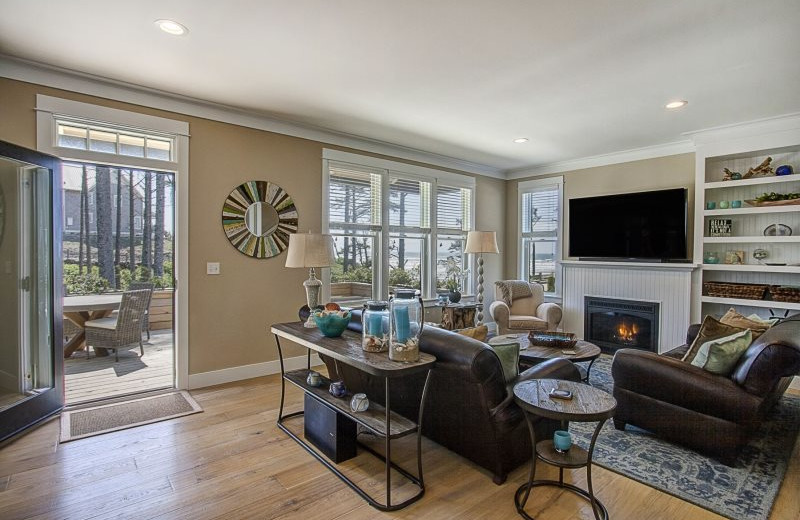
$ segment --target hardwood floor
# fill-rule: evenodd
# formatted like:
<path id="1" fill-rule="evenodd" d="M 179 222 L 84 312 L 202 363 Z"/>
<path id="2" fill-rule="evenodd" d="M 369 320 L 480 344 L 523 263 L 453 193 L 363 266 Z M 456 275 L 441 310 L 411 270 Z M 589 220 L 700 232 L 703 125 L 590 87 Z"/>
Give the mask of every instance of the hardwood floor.
<path id="1" fill-rule="evenodd" d="M 486 472 L 428 440 L 423 441 L 426 495 L 418 502 L 401 511 L 385 515 L 372 508 L 275 426 L 280 393 L 279 376 L 269 376 L 190 392 L 204 409 L 203 413 L 58 445 L 58 421 L 54 420 L 0 449 L 0 519 L 99 519 L 122 518 L 174 520 L 187 519 L 301 518 L 305 519 L 444 518 L 518 518 L 513 503 L 514 490 L 527 479 L 527 466 L 517 469 L 503 486 L 495 486 Z M 596 492 L 614 519 L 718 519 L 722 517 L 596 466 L 592 471 Z M 526 511 L 545 520 L 593 518 L 587 503 L 571 494 L 543 487 L 533 493 Z M 793 520 L 800 517 L 800 444 L 796 448 L 770 520 Z M 383 476 L 381 463 L 366 453 L 341 465 L 346 473 L 372 492 L 381 493 Z M 393 453 L 405 467 L 414 468 L 413 439 L 404 439 L 393 446 Z M 298 409 L 303 399 L 299 390 L 291 388 L 287 409 Z M 567 472 L 567 480 L 585 487 L 585 471 Z M 399 497 L 414 490 L 393 476 L 393 487 Z M 557 470 L 540 464 L 539 478 L 557 478 Z"/>
<path id="2" fill-rule="evenodd" d="M 150 340 L 144 340 L 145 353 L 142 358 L 138 347 L 127 350 L 120 350 L 118 363 L 113 354 L 103 357 L 96 357 L 93 352 L 87 360 L 85 350 L 78 351 L 64 361 L 66 405 L 70 405 L 132 393 L 172 387 L 174 379 L 173 336 L 171 329 L 163 331 L 152 331 Z"/>

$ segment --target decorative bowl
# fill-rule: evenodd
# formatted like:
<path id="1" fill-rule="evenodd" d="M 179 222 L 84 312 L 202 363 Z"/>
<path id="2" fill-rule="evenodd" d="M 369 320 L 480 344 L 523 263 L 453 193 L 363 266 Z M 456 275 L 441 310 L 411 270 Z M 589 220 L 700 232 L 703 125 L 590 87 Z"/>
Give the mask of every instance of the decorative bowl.
<path id="1" fill-rule="evenodd" d="M 346 328 L 350 321 L 351 313 L 348 311 L 343 314 L 339 311 L 330 312 L 322 311 L 313 313 L 314 321 L 322 334 L 326 337 L 333 338 L 340 337 Z"/>
<path id="2" fill-rule="evenodd" d="M 566 332 L 544 331 L 533 331 L 529 333 L 528 338 L 531 345 L 538 346 L 565 349 L 571 348 L 575 346 L 578 340 L 576 334 Z"/>

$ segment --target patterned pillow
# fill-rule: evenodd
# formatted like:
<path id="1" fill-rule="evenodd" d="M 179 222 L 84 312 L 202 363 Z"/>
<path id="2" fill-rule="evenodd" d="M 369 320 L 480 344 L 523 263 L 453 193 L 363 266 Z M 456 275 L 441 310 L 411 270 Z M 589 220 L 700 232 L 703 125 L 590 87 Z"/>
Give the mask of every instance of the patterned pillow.
<path id="1" fill-rule="evenodd" d="M 459 334 L 467 336 L 482 342 L 486 340 L 488 333 L 488 325 L 480 325 L 480 326 L 458 330 L 456 332 Z"/>
<path id="2" fill-rule="evenodd" d="M 703 344 L 709 341 L 727 336 L 747 330 L 746 328 L 738 327 L 724 324 L 710 316 L 706 316 L 703 321 L 700 329 L 695 339 L 687 351 L 682 360 L 688 363 L 692 362 Z"/>

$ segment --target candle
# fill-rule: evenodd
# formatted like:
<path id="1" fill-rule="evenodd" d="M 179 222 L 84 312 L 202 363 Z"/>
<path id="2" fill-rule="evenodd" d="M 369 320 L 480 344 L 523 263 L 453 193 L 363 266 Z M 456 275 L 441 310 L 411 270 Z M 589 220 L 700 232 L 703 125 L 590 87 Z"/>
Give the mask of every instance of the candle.
<path id="1" fill-rule="evenodd" d="M 408 308 L 403 306 L 394 307 L 395 336 L 397 341 L 401 343 L 405 343 L 409 335 L 410 327 Z"/>
<path id="2" fill-rule="evenodd" d="M 370 314 L 368 319 L 367 328 L 367 334 L 380 337 L 382 336 L 382 317 L 379 313 L 375 312 Z"/>

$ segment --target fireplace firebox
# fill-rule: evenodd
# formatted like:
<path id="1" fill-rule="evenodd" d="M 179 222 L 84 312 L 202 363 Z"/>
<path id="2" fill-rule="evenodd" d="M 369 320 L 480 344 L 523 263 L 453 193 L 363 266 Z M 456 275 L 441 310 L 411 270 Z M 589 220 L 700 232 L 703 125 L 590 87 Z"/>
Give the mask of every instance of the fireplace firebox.
<path id="1" fill-rule="evenodd" d="M 637 348 L 658 353 L 659 323 L 659 303 L 629 300 L 584 296 L 584 339 L 597 345 L 605 352 L 612 354 L 620 348 Z"/>

